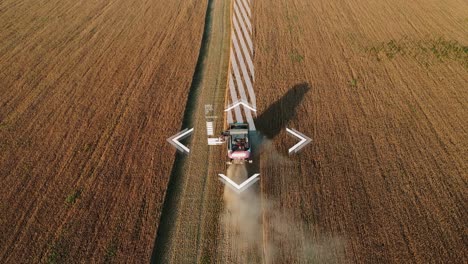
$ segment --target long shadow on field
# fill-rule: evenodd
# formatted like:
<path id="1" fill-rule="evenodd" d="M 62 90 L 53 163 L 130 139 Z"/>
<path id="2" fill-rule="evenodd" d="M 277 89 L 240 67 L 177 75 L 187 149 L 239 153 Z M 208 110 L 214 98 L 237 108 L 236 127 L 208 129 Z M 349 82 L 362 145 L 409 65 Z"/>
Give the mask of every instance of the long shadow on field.
<path id="1" fill-rule="evenodd" d="M 307 83 L 301 83 L 294 86 L 281 98 L 268 107 L 266 110 L 255 119 L 255 123 L 258 131 L 265 136 L 270 139 L 274 138 L 275 136 L 279 134 L 281 130 L 285 128 L 287 124 L 294 116 L 297 108 L 302 101 L 305 95 L 310 89 L 309 84 Z"/>

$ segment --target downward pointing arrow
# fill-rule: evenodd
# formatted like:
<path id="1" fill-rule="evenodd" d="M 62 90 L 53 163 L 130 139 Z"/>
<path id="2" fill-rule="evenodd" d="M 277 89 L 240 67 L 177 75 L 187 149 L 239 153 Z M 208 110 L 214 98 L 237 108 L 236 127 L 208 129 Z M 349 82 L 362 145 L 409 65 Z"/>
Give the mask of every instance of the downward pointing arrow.
<path id="1" fill-rule="evenodd" d="M 223 174 L 218 174 L 227 185 L 227 186 L 231 188 L 235 191 L 239 193 L 242 192 L 249 187 L 258 180 L 260 179 L 256 178 L 261 174 L 257 173 L 255 174 L 239 185 L 233 181 L 228 177 Z"/>

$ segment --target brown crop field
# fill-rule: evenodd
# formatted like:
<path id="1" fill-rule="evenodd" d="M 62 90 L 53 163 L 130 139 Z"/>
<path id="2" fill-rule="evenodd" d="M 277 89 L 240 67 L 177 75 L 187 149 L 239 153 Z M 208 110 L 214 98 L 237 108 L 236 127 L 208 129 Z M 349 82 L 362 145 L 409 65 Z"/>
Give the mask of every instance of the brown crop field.
<path id="1" fill-rule="evenodd" d="M 123 263 L 143 263 L 149 261 L 159 220 L 162 205 L 176 150 L 166 142 L 166 137 L 179 131 L 199 52 L 203 31 L 207 1 L 132 1 L 122 0 L 62 1 L 0 0 L 0 263 L 83 263 L 117 261 Z"/>
<path id="2" fill-rule="evenodd" d="M 241 7 L 251 7 L 255 73 L 254 88 L 258 110 L 254 121 L 259 133 L 252 133 L 254 164 L 225 166 L 226 147 L 207 146 L 207 108 L 212 108 L 215 136 L 224 129 L 228 114 L 224 111 L 230 97 L 229 77 L 234 66 L 230 61 L 233 2 L 209 0 L 142 1 L 0 0 L 0 263 L 270 263 L 467 263 L 468 203 L 468 3 L 463 0 L 332 0 L 244 1 Z M 187 143 L 191 155 L 179 155 L 165 139 L 186 128 L 195 128 Z M 240 195 L 218 180 L 219 172 L 239 183 L 258 171 L 260 180 Z M 286 133 L 285 128 L 293 128 L 312 138 L 312 143 L 290 157 L 287 150 L 298 141 Z"/>
<path id="3" fill-rule="evenodd" d="M 261 165 L 263 201 L 267 201 L 263 218 L 264 239 L 267 243 L 265 258 L 275 263 L 324 262 L 379 263 L 467 263 L 467 228 L 468 132 L 468 6 L 467 1 L 455 0 L 407 1 L 401 0 L 369 1 L 347 0 L 254 1 L 256 86 L 259 114 L 256 126 L 272 140 L 262 157 Z M 287 125 L 313 138 L 312 144 L 290 159 L 281 156 L 297 141 L 283 131 Z"/>

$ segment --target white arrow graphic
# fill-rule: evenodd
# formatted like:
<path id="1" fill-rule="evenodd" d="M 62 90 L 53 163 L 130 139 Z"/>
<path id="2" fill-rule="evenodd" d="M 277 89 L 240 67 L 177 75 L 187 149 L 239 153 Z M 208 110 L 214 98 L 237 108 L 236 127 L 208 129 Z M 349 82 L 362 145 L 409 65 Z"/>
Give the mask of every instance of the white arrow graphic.
<path id="1" fill-rule="evenodd" d="M 292 129 L 286 128 L 287 132 L 299 138 L 300 140 L 301 141 L 289 149 L 289 154 L 296 153 L 312 141 L 312 139 L 304 135 L 296 130 Z"/>
<path id="2" fill-rule="evenodd" d="M 187 147 L 178 141 L 187 137 L 192 133 L 194 129 L 192 128 L 190 129 L 185 129 L 177 134 L 167 139 L 168 142 L 174 146 L 179 150 L 184 153 L 189 153 L 190 151 L 191 150 Z"/>
<path id="3" fill-rule="evenodd" d="M 241 100 L 239 101 L 238 101 L 234 103 L 229 106 L 228 107 L 228 108 L 224 110 L 226 112 L 232 109 L 241 105 L 242 105 L 247 108 L 255 112 L 257 111 L 256 109 L 246 102 L 242 100 Z"/>
<path id="4" fill-rule="evenodd" d="M 245 181 L 239 185 L 223 174 L 218 174 L 222 179 L 223 183 L 224 182 L 229 184 L 226 185 L 238 193 L 242 192 L 253 184 L 260 179 L 256 178 L 261 174 L 257 173 L 253 175 Z"/>

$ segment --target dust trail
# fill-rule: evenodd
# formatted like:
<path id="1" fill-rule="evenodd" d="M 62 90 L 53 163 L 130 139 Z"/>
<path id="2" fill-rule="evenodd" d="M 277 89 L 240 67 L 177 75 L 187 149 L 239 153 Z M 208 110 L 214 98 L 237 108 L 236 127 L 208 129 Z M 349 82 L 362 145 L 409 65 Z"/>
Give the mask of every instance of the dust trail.
<path id="1" fill-rule="evenodd" d="M 345 239 L 339 237 L 320 233 L 309 230 L 306 223 L 298 219 L 291 213 L 282 208 L 279 202 L 268 201 L 268 206 L 264 207 L 265 213 L 263 227 L 267 235 L 264 240 L 265 256 L 264 263 L 343 263 Z"/>
<path id="2" fill-rule="evenodd" d="M 265 163 L 266 167 L 272 168 L 273 167 L 285 167 L 292 168 L 294 167 L 294 163 L 286 156 L 281 154 L 276 148 L 273 142 L 273 140 L 265 138 L 261 139 L 261 148 L 260 153 L 262 157 L 262 161 Z"/>
<path id="3" fill-rule="evenodd" d="M 262 241 L 261 229 L 262 231 L 261 220 L 261 205 L 257 188 L 252 186 L 239 194 L 226 186 L 224 190 L 223 198 L 225 207 L 224 212 L 221 216 L 221 221 L 223 224 L 225 234 L 230 237 L 230 243 L 233 248 L 231 252 L 236 252 L 243 256 L 236 261 L 258 262 L 260 259 Z M 245 165 L 229 165 L 226 175 L 234 181 L 239 183 L 245 181 L 249 175 Z"/>
<path id="4" fill-rule="evenodd" d="M 284 208 L 279 201 L 269 200 L 262 196 L 257 184 L 238 194 L 228 187 L 224 188 L 224 211 L 221 217 L 224 237 L 229 240 L 227 244 L 230 249 L 231 255 L 227 256 L 227 260 L 240 263 L 335 263 L 341 260 L 344 252 L 344 240 L 334 236 L 328 236 L 312 230 L 309 225 Z M 272 140 L 262 140 L 262 162 L 268 167 L 273 168 L 277 166 L 288 167 L 289 173 L 295 173 L 293 163 L 286 157 L 280 154 L 275 148 Z M 226 172 L 228 177 L 239 183 L 248 178 L 248 171 L 246 165 L 231 165 Z"/>

